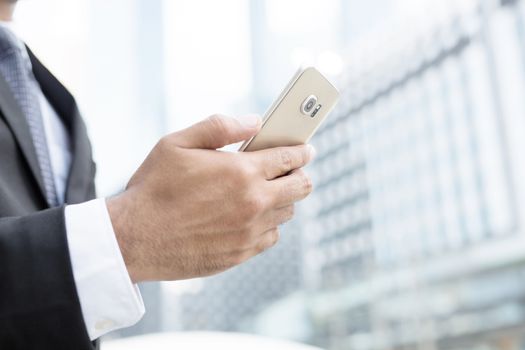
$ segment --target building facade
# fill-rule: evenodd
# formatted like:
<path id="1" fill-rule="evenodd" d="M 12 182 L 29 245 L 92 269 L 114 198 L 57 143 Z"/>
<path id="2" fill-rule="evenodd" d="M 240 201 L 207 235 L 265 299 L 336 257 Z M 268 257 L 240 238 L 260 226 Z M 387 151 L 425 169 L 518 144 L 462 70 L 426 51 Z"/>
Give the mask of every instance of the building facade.
<path id="1" fill-rule="evenodd" d="M 516 349 L 524 347 L 525 297 L 525 234 L 523 224 L 524 151 L 525 91 L 525 5 L 518 1 L 466 1 L 458 3 L 434 22 L 412 27 L 412 33 L 393 34 L 373 47 L 363 48 L 345 76 L 341 103 L 326 125 L 314 138 L 319 155 L 311 170 L 318 187 L 303 209 L 303 230 L 307 241 L 303 257 L 308 310 L 313 327 L 312 342 L 330 349 Z"/>

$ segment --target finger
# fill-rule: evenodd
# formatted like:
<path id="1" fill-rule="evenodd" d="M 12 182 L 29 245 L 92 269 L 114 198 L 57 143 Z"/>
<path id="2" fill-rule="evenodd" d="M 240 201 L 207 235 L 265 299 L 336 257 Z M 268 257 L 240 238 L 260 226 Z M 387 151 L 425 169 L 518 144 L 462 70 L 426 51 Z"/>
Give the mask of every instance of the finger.
<path id="1" fill-rule="evenodd" d="M 283 224 L 289 221 L 293 218 L 295 210 L 295 206 L 293 204 L 282 207 L 269 211 L 263 216 L 261 218 L 262 225 L 259 226 L 263 228 L 264 232 L 265 231 Z"/>
<path id="2" fill-rule="evenodd" d="M 213 149 L 217 149 L 234 143 L 243 141 L 252 137 L 260 130 L 261 124 L 260 116 L 250 115 L 236 119 L 220 115 L 214 115 L 190 127 L 172 135 L 175 140 L 175 143 L 181 147 L 188 148 Z"/>
<path id="3" fill-rule="evenodd" d="M 273 200 L 273 206 L 277 208 L 284 207 L 299 201 L 307 197 L 313 191 L 313 185 L 309 176 L 301 169 L 295 169 L 290 174 L 276 179 L 269 182 L 269 185 L 273 188 L 271 192 L 274 195 Z"/>
<path id="4" fill-rule="evenodd" d="M 279 229 L 276 227 L 274 227 L 261 234 L 259 239 L 255 246 L 249 249 L 239 251 L 229 256 L 228 260 L 231 261 L 230 265 L 233 266 L 238 265 L 244 262 L 270 248 L 274 246 L 279 241 L 280 235 Z"/>
<path id="5" fill-rule="evenodd" d="M 267 231 L 262 235 L 260 240 L 256 248 L 256 250 L 257 254 L 258 254 L 269 249 L 277 244 L 280 238 L 280 233 L 279 229 L 276 227 Z"/>
<path id="6" fill-rule="evenodd" d="M 250 153 L 255 156 L 259 166 L 262 170 L 264 175 L 267 180 L 271 180 L 286 174 L 295 169 L 303 167 L 311 161 L 315 154 L 315 149 L 310 145 L 298 145 L 300 146 L 282 147 L 273 148 Z"/>

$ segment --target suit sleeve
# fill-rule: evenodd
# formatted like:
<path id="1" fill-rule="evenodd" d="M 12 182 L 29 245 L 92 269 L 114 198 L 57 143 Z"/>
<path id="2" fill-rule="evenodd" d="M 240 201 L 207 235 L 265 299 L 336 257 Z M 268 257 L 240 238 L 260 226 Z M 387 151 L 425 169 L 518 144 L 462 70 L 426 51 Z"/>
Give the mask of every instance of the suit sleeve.
<path id="1" fill-rule="evenodd" d="M 55 208 L 26 216 L 0 219 L 0 349 L 66 349 L 91 350 L 95 348 L 89 338 L 84 323 L 71 267 L 64 217 L 64 208 Z"/>

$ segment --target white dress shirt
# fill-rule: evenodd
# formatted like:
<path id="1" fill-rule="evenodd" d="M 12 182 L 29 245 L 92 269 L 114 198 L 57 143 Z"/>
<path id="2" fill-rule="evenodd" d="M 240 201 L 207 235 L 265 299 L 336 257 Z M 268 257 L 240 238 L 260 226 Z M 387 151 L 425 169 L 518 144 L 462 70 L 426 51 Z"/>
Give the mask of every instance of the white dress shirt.
<path id="1" fill-rule="evenodd" d="M 133 325 L 141 319 L 145 312 L 143 301 L 137 286 L 132 283 L 119 248 L 104 198 L 65 207 L 65 219 L 70 257 L 77 291 L 83 316 L 89 337 L 93 340 L 111 331 Z M 67 181 L 72 160 L 70 137 L 62 121 L 43 93 L 38 83 L 33 77 L 40 104 L 57 193 L 59 200 L 64 201 Z M 20 46 L 27 63 L 27 68 L 31 70 L 31 63 L 24 44 L 20 39 Z M 0 22 L 2 26 L 9 28 L 12 23 Z"/>

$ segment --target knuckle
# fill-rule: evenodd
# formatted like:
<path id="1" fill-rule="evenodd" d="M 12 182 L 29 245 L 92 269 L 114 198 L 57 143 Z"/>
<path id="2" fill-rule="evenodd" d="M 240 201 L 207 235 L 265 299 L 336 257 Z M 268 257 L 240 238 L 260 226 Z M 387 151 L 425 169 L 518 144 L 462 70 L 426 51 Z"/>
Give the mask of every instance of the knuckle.
<path id="1" fill-rule="evenodd" d="M 306 194 L 310 194 L 313 190 L 313 183 L 311 179 L 304 171 L 300 171 L 298 174 L 300 178 L 302 185 L 302 187 L 304 191 Z"/>
<path id="2" fill-rule="evenodd" d="M 169 135 L 165 136 L 163 136 L 157 143 L 157 148 L 161 151 L 163 152 L 172 150 L 174 147 L 174 143 L 171 136 Z"/>
<path id="3" fill-rule="evenodd" d="M 177 143 L 176 137 L 173 135 L 168 135 L 161 138 L 157 143 L 154 149 L 157 154 L 161 157 L 171 159 L 176 156 L 178 157 L 180 156 L 179 149 L 180 149 Z"/>
<path id="4" fill-rule="evenodd" d="M 247 194 L 243 202 L 243 208 L 247 216 L 251 218 L 256 216 L 260 214 L 265 208 L 265 201 L 264 196 L 254 191 L 248 194 Z"/>
<path id="5" fill-rule="evenodd" d="M 280 233 L 278 228 L 275 228 L 267 232 L 264 238 L 257 247 L 257 253 L 261 253 L 275 246 L 278 242 L 280 238 Z"/>
<path id="6" fill-rule="evenodd" d="M 295 213 L 295 206 L 293 205 L 291 205 L 286 208 L 285 219 L 286 221 L 290 220 L 294 217 Z"/>
<path id="7" fill-rule="evenodd" d="M 281 238 L 281 233 L 280 233 L 278 228 L 277 228 L 273 231 L 272 236 L 272 247 L 278 243 L 280 238 Z"/>
<path id="8" fill-rule="evenodd" d="M 268 237 L 267 244 L 266 243 L 265 249 L 268 249 L 276 245 L 278 242 L 280 238 L 280 232 L 278 228 L 275 228 L 268 233 Z"/>
<path id="9" fill-rule="evenodd" d="M 210 116 L 209 115 L 208 120 L 209 124 L 211 124 L 212 128 L 219 134 L 223 133 L 227 131 L 227 125 L 226 121 L 224 117 L 218 114 L 214 114 Z"/>
<path id="10" fill-rule="evenodd" d="M 270 236 L 271 236 L 270 241 L 272 246 L 273 246 L 279 241 L 280 237 L 280 232 L 278 228 L 274 228 L 276 229 L 272 230 Z"/>
<path id="11" fill-rule="evenodd" d="M 303 148 L 303 151 L 301 153 L 301 163 L 305 165 L 309 163 L 311 159 L 310 150 L 309 152 L 308 148 Z"/>
<path id="12" fill-rule="evenodd" d="M 245 155 L 241 153 L 235 153 L 231 155 L 231 161 L 227 167 L 226 171 L 224 176 L 234 184 L 237 189 L 242 189 L 241 193 L 245 191 L 249 191 L 254 185 L 258 178 L 258 173 L 259 171 L 256 165 L 249 159 L 244 157 Z"/>
<path id="13" fill-rule="evenodd" d="M 237 245 L 236 249 L 244 250 L 253 247 L 253 236 L 250 229 L 248 228 L 242 232 L 237 240 Z"/>
<path id="14" fill-rule="evenodd" d="M 251 184 L 254 180 L 257 173 L 257 168 L 252 164 L 248 162 L 241 162 L 243 163 L 239 163 L 239 165 L 235 170 L 236 177 L 245 185 L 251 185 Z"/>
<path id="15" fill-rule="evenodd" d="M 217 126 L 219 126 L 223 125 L 224 121 L 223 117 L 219 114 L 216 113 L 209 116 L 208 119 L 209 123 L 213 124 Z"/>
<path id="16" fill-rule="evenodd" d="M 292 169 L 293 163 L 293 158 L 292 153 L 289 149 L 283 148 L 282 147 L 279 151 L 279 155 L 280 161 L 284 171 Z"/>

